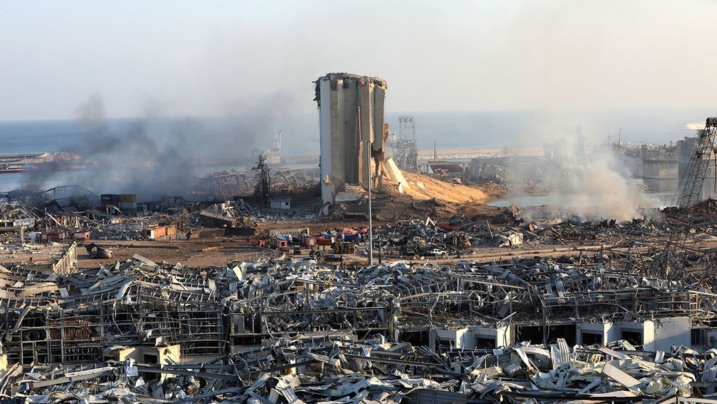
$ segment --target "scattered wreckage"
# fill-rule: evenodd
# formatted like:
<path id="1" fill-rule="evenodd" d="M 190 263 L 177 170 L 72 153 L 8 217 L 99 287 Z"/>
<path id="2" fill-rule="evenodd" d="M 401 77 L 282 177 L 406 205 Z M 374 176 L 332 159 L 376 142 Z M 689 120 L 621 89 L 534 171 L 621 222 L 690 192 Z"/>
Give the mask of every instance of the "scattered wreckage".
<path id="1" fill-rule="evenodd" d="M 249 402 L 253 404 L 304 403 L 430 403 L 676 402 L 690 398 L 711 404 L 717 385 L 717 285 L 713 250 L 696 244 L 711 238 L 715 203 L 710 201 L 691 210 L 666 210 L 664 219 L 593 223 L 577 220 L 525 220 L 518 214 L 507 213 L 498 219 L 456 218 L 437 224 L 430 220 L 398 222 L 375 229 L 374 240 L 381 248 L 444 256 L 484 245 L 494 249 L 507 242 L 513 252 L 541 245 L 566 247 L 565 256 L 459 260 L 455 263 L 434 261 L 395 261 L 372 266 L 343 265 L 340 254 L 349 254 L 366 239 L 366 229 L 341 228 L 312 239 L 304 228 L 285 232 L 305 244 L 333 246 L 340 266 L 308 259 L 266 259 L 200 268 L 158 263 L 139 255 L 122 262 L 82 271 L 73 266 L 75 244 L 50 267 L 7 263 L 0 267 L 0 325 L 3 335 L 0 357 L 0 396 L 31 403 L 80 402 Z M 113 230 L 121 237 L 139 236 L 150 219 L 157 235 L 205 220 L 229 228 L 252 220 L 251 208 L 236 203 L 205 206 L 192 212 L 177 209 L 176 220 L 167 222 L 168 215 L 110 223 L 108 216 L 84 217 L 83 226 L 94 226 L 92 239 Z M 53 215 L 52 222 L 69 223 L 63 215 Z M 99 254 L 96 244 L 84 247 Z"/>
<path id="2" fill-rule="evenodd" d="M 96 245 L 94 242 L 89 244 L 85 245 L 85 249 L 86 249 L 90 258 L 108 259 L 112 257 L 112 251 L 102 246 Z"/>
<path id="3" fill-rule="evenodd" d="M 349 401 L 356 402 L 495 402 L 588 400 L 592 402 L 655 400 L 668 397 L 707 397 L 717 384 L 717 352 L 708 336 L 717 337 L 713 280 L 692 284 L 649 275 L 625 268 L 626 261 L 603 253 L 576 265 L 541 259 L 514 259 L 506 262 L 433 265 L 397 262 L 370 267 L 338 267 L 309 260 L 267 260 L 235 263 L 226 267 L 191 268 L 154 262 L 138 255 L 130 260 L 87 271 L 54 272 L 9 265 L 0 270 L 0 277 L 6 286 L 2 296 L 3 362 L 7 365 L 0 388 L 0 394 L 32 402 L 169 400 L 178 402 L 208 400 L 264 403 Z M 77 369 L 71 363 L 86 364 Z"/>
<path id="4" fill-rule="evenodd" d="M 176 402 L 192 402 L 203 400 L 210 402 L 290 403 L 331 402 L 415 403 L 582 402 L 661 402 L 670 397 L 693 397 L 693 385 L 714 386 L 712 366 L 717 359 L 717 351 L 712 350 L 701 354 L 683 347 L 668 353 L 650 353 L 631 350 L 627 347 L 569 348 L 562 339 L 547 346 L 526 344 L 490 351 L 454 351 L 438 354 L 430 350 L 407 343 L 388 343 L 380 336 L 358 342 L 351 334 L 319 337 L 280 338 L 264 346 L 198 363 L 176 363 L 176 346 L 154 347 L 142 351 L 120 347 L 106 353 L 112 360 L 84 369 L 70 367 L 38 368 L 23 375 L 15 365 L 5 374 L 0 392 L 30 403 L 63 402 L 146 402 L 153 400 Z M 141 362 L 144 357 L 162 357 L 162 364 Z M 714 403 L 715 400 L 700 398 L 700 403 Z"/>

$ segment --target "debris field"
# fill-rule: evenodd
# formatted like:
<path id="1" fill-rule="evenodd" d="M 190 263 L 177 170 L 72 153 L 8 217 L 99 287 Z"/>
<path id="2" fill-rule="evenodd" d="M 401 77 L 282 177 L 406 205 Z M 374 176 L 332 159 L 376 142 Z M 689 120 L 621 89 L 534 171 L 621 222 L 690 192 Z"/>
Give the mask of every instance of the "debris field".
<path id="1" fill-rule="evenodd" d="M 163 212 L 137 218 L 92 211 L 63 211 L 41 215 L 21 205 L 3 208 L 6 231 L 0 278 L 0 329 L 3 334 L 0 361 L 0 396 L 29 403 L 80 402 L 151 402 L 352 403 L 639 402 L 692 397 L 708 403 L 717 385 L 717 302 L 714 261 L 715 201 L 709 200 L 692 208 L 668 209 L 627 222 L 589 221 L 571 214 L 560 216 L 525 215 L 517 208 L 496 210 L 492 216 L 453 215 L 439 219 L 379 220 L 371 235 L 378 264 L 366 265 L 368 229 L 328 228 L 319 220 L 304 228 L 292 227 L 302 221 L 277 211 L 266 215 L 242 200 L 199 206 L 181 201 Z M 180 251 L 184 243 L 220 237 L 216 248 L 240 244 L 254 256 L 197 267 L 153 260 L 137 245 L 129 258 L 101 258 L 99 247 L 111 250 L 106 241 L 156 243 L 158 248 Z M 23 230 L 22 242 L 16 243 L 13 235 L 21 223 L 38 231 Z M 78 249 L 96 253 L 86 258 L 91 265 L 78 265 Z M 416 202 L 416 211 L 435 202 Z M 25 253 L 37 259 L 14 259 Z M 169 234 L 181 241 L 168 243 Z"/>

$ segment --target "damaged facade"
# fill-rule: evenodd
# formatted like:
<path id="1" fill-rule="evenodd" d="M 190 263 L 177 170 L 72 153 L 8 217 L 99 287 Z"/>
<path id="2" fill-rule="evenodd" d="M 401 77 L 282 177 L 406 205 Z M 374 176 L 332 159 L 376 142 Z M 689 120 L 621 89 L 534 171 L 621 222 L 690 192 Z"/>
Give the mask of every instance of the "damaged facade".
<path id="1" fill-rule="evenodd" d="M 199 268 L 153 261 L 141 255 L 96 268 L 78 270 L 75 243 L 48 265 L 6 262 L 0 269 L 0 330 L 3 334 L 0 356 L 0 394 L 34 403 L 67 402 L 227 401 L 274 404 L 302 402 L 410 403 L 439 402 L 512 403 L 587 400 L 594 402 L 649 402 L 660 399 L 709 398 L 717 384 L 717 299 L 712 250 L 693 247 L 716 229 L 711 216 L 716 204 L 710 201 L 693 208 L 666 210 L 664 220 L 594 223 L 569 220 L 523 221 L 517 212 L 488 220 L 417 220 L 374 229 L 379 251 L 407 252 L 409 259 L 370 266 L 293 257 L 278 251 L 272 257 Z M 481 244 L 525 254 L 541 243 L 557 247 L 577 243 L 582 250 L 569 256 L 492 258 L 445 260 L 446 252 L 467 254 Z M 239 220 L 248 208 L 223 202 L 197 212 L 198 220 Z M 336 255 L 340 241 L 360 244 L 365 229 L 328 232 Z M 309 241 L 309 228 L 286 228 L 273 231 L 275 239 Z M 675 244 L 673 234 L 683 234 L 691 243 Z M 8 210 L 9 217 L 22 211 Z M 586 246 L 591 240 L 603 245 Z"/>
<path id="2" fill-rule="evenodd" d="M 471 216 L 452 207 L 453 217 L 444 214 L 447 204 L 434 199 L 413 202 L 377 228 L 339 228 L 311 235 L 319 220 L 282 228 L 277 215 L 261 216 L 244 199 L 199 205 L 176 197 L 163 198 L 164 211 L 141 218 L 65 208 L 57 201 L 44 216 L 15 205 L 0 210 L 10 230 L 35 222 L 45 224 L 45 240 L 60 253 L 49 264 L 7 261 L 0 268 L 0 397 L 31 403 L 181 402 L 406 404 L 511 404 L 631 402 L 712 404 L 717 384 L 717 293 L 713 215 L 717 208 L 713 200 L 690 209 L 668 209 L 652 218 L 592 223 L 571 215 L 559 218 L 536 212 L 524 219 L 516 206 L 491 217 Z M 363 198 L 361 186 L 379 185 L 384 175 L 395 184 L 409 186 L 392 160 L 383 157 L 387 131 L 381 111 L 385 81 L 343 74 L 330 74 L 317 82 L 317 102 L 329 104 L 326 138 L 322 127 L 322 179 L 322 189 L 330 194 L 324 206 Z M 171 236 L 195 240 L 208 233 L 227 237 L 204 249 L 209 251 L 255 244 L 262 257 L 234 259 L 218 265 L 187 266 L 159 261 L 133 251 L 167 240 L 163 247 L 178 252 L 171 259 L 186 258 Z M 76 243 L 59 236 L 64 225 L 78 242 L 115 239 L 143 241 L 132 247 L 130 258 L 79 269 Z M 2 251 L 36 249 L 38 240 L 21 234 L 18 245 L 2 244 Z M 278 174 L 290 188 L 302 184 L 302 173 L 285 171 Z M 253 234 L 258 221 L 272 222 L 266 237 Z M 378 250 L 379 265 L 364 265 L 364 256 Z M 234 173 L 217 176 L 235 183 L 242 178 Z M 408 212 L 422 219 L 399 219 Z M 301 249 L 311 249 L 309 257 L 302 256 Z M 91 253 L 94 242 L 83 245 Z"/>
<path id="3" fill-rule="evenodd" d="M 345 73 L 330 73 L 316 80 L 316 91 L 315 98 L 319 107 L 321 187 L 324 214 L 328 214 L 328 207 L 334 204 L 334 198 L 343 188 L 344 184 L 360 184 L 367 187 L 371 178 L 375 181 L 384 157 L 385 144 L 388 137 L 388 127 L 384 125 L 384 102 L 387 83 L 382 79 Z"/>
<path id="4" fill-rule="evenodd" d="M 111 401 L 109 394 L 131 403 L 149 399 L 179 400 L 220 399 L 241 402 L 325 402 L 348 397 L 355 402 L 424 402 L 444 397 L 451 402 L 520 402 L 524 400 L 587 399 L 593 402 L 654 400 L 659 397 L 705 395 L 717 386 L 717 351 L 710 349 L 709 335 L 716 335 L 714 301 L 709 282 L 695 285 L 637 273 L 618 254 L 604 253 L 577 265 L 537 259 L 516 259 L 499 263 L 434 265 L 397 262 L 371 267 L 339 267 L 308 260 L 264 260 L 236 263 L 226 267 L 192 268 L 153 262 L 139 255 L 128 261 L 82 272 L 9 266 L 0 268 L 0 279 L 5 285 L 2 301 L 4 383 L 0 392 L 34 402 L 88 398 Z M 77 390 L 79 380 L 94 380 L 90 388 Z M 70 363 L 92 365 L 76 370 Z"/>

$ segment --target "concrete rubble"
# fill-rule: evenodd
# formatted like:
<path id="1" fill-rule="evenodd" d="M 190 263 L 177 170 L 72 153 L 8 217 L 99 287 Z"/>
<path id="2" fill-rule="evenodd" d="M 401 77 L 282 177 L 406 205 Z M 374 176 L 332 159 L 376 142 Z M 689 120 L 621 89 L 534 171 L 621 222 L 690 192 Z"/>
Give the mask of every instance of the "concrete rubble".
<path id="1" fill-rule="evenodd" d="M 213 172 L 201 178 L 194 179 L 193 190 L 193 194 L 197 195 L 219 197 L 231 197 L 235 195 L 248 195 L 252 193 L 256 182 L 256 180 L 251 172 L 248 173 L 231 170 L 232 171 Z M 307 182 L 315 182 L 319 177 L 318 170 L 312 169 L 297 168 L 295 169 L 282 169 L 274 171 L 273 176 L 277 186 L 294 186 L 301 185 Z"/>
<path id="2" fill-rule="evenodd" d="M 710 384 L 697 382 L 703 366 L 698 361 L 715 362 L 715 350 L 700 355 L 685 348 L 656 356 L 629 350 L 570 348 L 561 340 L 548 346 L 526 344 L 492 351 L 463 351 L 440 354 L 406 343 L 389 343 L 379 338 L 359 342 L 347 335 L 328 337 L 283 338 L 259 348 L 219 357 L 213 360 L 194 364 L 178 364 L 168 356 L 160 366 L 144 364 L 129 356 L 84 368 L 38 368 L 21 375 L 12 367 L 3 378 L 2 394 L 11 393 L 29 403 L 78 402 L 158 402 L 153 400 L 167 400 L 171 402 L 218 401 L 263 403 L 354 402 L 410 403 L 425 402 L 470 402 L 491 403 L 500 402 L 588 400 L 592 402 L 643 401 L 669 396 L 691 397 L 691 384 Z"/>
<path id="3" fill-rule="evenodd" d="M 704 394 L 715 385 L 717 349 L 693 350 L 674 343 L 693 344 L 695 331 L 713 330 L 715 296 L 709 288 L 629 273 L 619 264 L 566 265 L 547 260 L 517 259 L 502 263 L 447 265 L 426 265 L 397 262 L 371 267 L 338 267 L 305 260 L 238 262 L 227 267 L 192 268 L 153 262 L 139 255 L 130 260 L 88 271 L 63 274 L 31 271 L 19 266 L 2 269 L 0 276 L 6 286 L 2 297 L 4 373 L 1 393 L 33 402 L 83 401 L 222 400 L 261 402 L 310 402 L 345 401 L 388 402 L 438 400 L 459 400 L 502 401 L 586 399 L 604 401 Z M 639 342 L 611 338 L 611 328 L 622 328 L 622 338 L 642 334 Z M 78 369 L 64 364 L 83 363 Z"/>
<path id="4" fill-rule="evenodd" d="M 491 218 L 458 215 L 437 221 L 428 218 L 385 223 L 373 229 L 374 253 L 385 261 L 369 267 L 363 264 L 360 253 L 367 250 L 368 228 L 336 228 L 312 237 L 305 228 L 272 230 L 273 247 L 290 253 L 293 242 L 312 249 L 312 259 L 277 253 L 273 257 L 198 268 L 151 260 L 141 255 L 89 270 L 76 268 L 78 241 L 118 238 L 160 239 L 187 231 L 199 236 L 209 225 L 224 234 L 254 225 L 267 217 L 242 200 L 198 205 L 177 199 L 169 209 L 143 217 L 116 216 L 94 210 L 39 214 L 19 205 L 2 209 L 7 221 L 32 218 L 46 236 L 67 231 L 68 240 L 35 238 L 31 241 L 56 243 L 57 257 L 47 266 L 7 262 L 0 266 L 1 397 L 29 403 L 84 402 L 171 402 L 332 403 L 663 402 L 691 397 L 710 404 L 717 385 L 717 292 L 713 248 L 708 247 L 717 223 L 712 218 L 717 205 L 711 200 L 689 209 L 670 209 L 627 222 L 587 221 L 578 216 L 544 217 L 509 207 Z M 34 249 L 29 242 L 3 248 Z"/>
<path id="5" fill-rule="evenodd" d="M 37 208 L 33 209 L 21 204 L 0 204 L 0 232 L 17 232 L 23 226 L 26 243 L 72 240 L 143 240 L 147 239 L 162 240 L 194 230 L 195 235 L 200 235 L 202 229 L 216 227 L 243 228 L 254 225 L 265 216 L 256 210 L 250 202 L 241 199 L 219 203 L 204 203 L 190 202 L 178 197 L 165 204 L 166 208 L 156 211 L 145 211 L 142 216 L 126 215 L 119 211 L 104 212 L 97 209 L 87 209 L 80 211 L 68 211 L 55 205 L 40 214 Z"/>

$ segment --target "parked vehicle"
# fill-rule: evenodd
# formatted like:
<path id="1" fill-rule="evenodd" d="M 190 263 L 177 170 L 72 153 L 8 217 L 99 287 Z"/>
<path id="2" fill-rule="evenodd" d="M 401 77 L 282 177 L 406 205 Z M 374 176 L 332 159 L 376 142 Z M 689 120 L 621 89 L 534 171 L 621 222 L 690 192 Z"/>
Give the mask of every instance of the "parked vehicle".
<path id="1" fill-rule="evenodd" d="M 436 248 L 429 250 L 422 253 L 423 255 L 428 256 L 437 256 L 444 257 L 447 253 L 446 251 Z"/>

